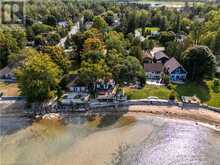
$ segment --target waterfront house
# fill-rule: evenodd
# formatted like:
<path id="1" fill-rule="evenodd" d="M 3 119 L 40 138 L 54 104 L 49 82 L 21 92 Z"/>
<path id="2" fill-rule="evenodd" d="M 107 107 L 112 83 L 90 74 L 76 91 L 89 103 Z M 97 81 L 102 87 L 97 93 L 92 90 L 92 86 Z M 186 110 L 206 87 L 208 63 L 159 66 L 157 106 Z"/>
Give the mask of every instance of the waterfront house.
<path id="1" fill-rule="evenodd" d="M 101 79 L 99 80 L 97 80 L 96 85 L 96 90 L 98 95 L 110 95 L 108 94 L 112 93 L 113 90 L 115 86 L 115 84 L 114 80 L 111 80 L 105 81 Z"/>
<path id="2" fill-rule="evenodd" d="M 81 84 L 79 84 L 77 80 L 78 80 L 78 76 L 71 76 L 73 77 L 69 77 L 67 81 L 68 81 L 68 85 L 67 83 L 66 87 L 68 90 L 69 91 L 75 93 L 88 93 L 88 88 L 85 86 Z"/>
<path id="3" fill-rule="evenodd" d="M 187 72 L 181 64 L 173 57 L 164 64 L 165 70 L 165 72 L 169 75 L 171 82 L 176 83 L 182 83 L 186 80 Z"/>
<path id="4" fill-rule="evenodd" d="M 145 74 L 148 80 L 160 80 L 163 72 L 163 67 L 162 63 L 146 63 L 145 62 L 144 67 Z"/>
<path id="5" fill-rule="evenodd" d="M 153 48 L 151 52 L 150 52 L 153 58 L 153 61 L 156 63 L 160 63 L 165 64 L 169 59 L 169 57 L 164 53 L 165 49 L 164 47 L 157 47 Z"/>
<path id="6" fill-rule="evenodd" d="M 151 51 L 152 56 L 153 55 L 158 52 L 162 52 L 165 51 L 165 47 L 154 47 Z"/>
<path id="7" fill-rule="evenodd" d="M 143 51 L 143 63 L 152 63 L 153 62 L 153 58 L 152 54 L 148 51 Z"/>
<path id="8" fill-rule="evenodd" d="M 154 53 L 154 60 L 156 63 L 160 63 L 165 64 L 169 59 L 169 57 L 163 52 L 162 51 Z"/>
<path id="9" fill-rule="evenodd" d="M 8 66 L 5 67 L 0 70 L 0 79 L 9 79 L 7 80 L 11 79 L 9 80 L 15 80 L 16 78 L 13 72 L 13 69 L 12 69 Z"/>

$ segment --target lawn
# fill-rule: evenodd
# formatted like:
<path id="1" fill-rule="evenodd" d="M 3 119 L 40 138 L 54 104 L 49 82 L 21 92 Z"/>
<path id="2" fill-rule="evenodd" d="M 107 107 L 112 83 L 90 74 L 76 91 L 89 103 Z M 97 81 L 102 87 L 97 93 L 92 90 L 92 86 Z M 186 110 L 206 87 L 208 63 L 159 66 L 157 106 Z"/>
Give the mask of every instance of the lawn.
<path id="1" fill-rule="evenodd" d="M 202 102 L 207 104 L 211 106 L 220 107 L 220 92 L 214 92 L 212 88 L 212 81 L 207 81 L 201 84 L 198 84 L 190 82 L 180 85 L 174 85 L 176 92 L 178 101 L 179 100 L 181 99 L 181 96 L 191 96 L 195 95 L 199 98 L 200 98 Z M 125 92 L 127 95 L 129 100 L 130 99 L 141 99 L 146 98 L 150 96 L 155 96 L 162 99 L 168 99 L 169 95 L 171 91 L 165 87 L 155 86 L 146 85 L 143 89 L 135 89 L 125 88 Z"/>
<path id="2" fill-rule="evenodd" d="M 135 89 L 127 88 L 129 87 L 124 88 L 125 94 L 127 95 L 128 99 L 145 99 L 150 96 L 157 96 L 159 98 L 163 99 L 167 99 L 169 98 L 170 90 L 165 87 L 156 86 L 146 85 L 144 88 L 140 89 Z"/>
<path id="3" fill-rule="evenodd" d="M 0 82 L 0 91 L 3 92 L 3 96 L 19 96 L 20 93 L 16 83 L 8 83 Z"/>
<path id="4" fill-rule="evenodd" d="M 156 27 L 145 27 L 145 31 L 151 32 L 155 32 L 160 31 L 160 28 Z M 136 29 L 137 31 L 142 32 L 142 30 L 143 29 L 140 28 Z"/>
<path id="5" fill-rule="evenodd" d="M 156 27 L 147 27 L 146 26 L 145 31 L 156 32 L 160 31 L 160 28 Z"/>

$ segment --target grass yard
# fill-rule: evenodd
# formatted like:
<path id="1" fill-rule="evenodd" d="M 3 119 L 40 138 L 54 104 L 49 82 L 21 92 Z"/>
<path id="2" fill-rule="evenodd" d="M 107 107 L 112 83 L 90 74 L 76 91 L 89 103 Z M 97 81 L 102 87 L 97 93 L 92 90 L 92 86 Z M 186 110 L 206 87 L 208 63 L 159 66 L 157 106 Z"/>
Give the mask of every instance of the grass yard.
<path id="1" fill-rule="evenodd" d="M 169 98 L 170 90 L 165 87 L 156 86 L 146 85 L 144 88 L 140 89 L 135 89 L 127 88 L 129 87 L 124 88 L 125 94 L 127 95 L 128 99 L 145 99 L 150 96 L 157 96 L 159 98 L 163 99 L 167 99 Z"/>
<path id="2" fill-rule="evenodd" d="M 160 28 L 156 27 L 145 27 L 145 32 L 148 32 L 146 31 L 151 32 L 155 32 L 160 31 Z M 140 28 L 136 29 L 137 31 L 142 32 L 142 30 L 143 29 Z"/>
<path id="3" fill-rule="evenodd" d="M 160 31 L 160 28 L 156 27 L 147 27 L 146 26 L 145 31 L 154 32 Z"/>
<path id="4" fill-rule="evenodd" d="M 200 98 L 202 102 L 207 104 L 211 106 L 220 107 L 220 91 L 216 92 L 213 91 L 212 86 L 212 81 L 207 81 L 202 84 L 199 85 L 195 83 L 190 82 L 180 85 L 174 85 L 176 91 L 177 99 L 180 100 L 181 98 L 181 96 L 191 96 L 195 95 L 199 98 Z M 150 96 L 155 96 L 162 99 L 168 99 L 171 91 L 165 87 L 157 86 L 153 86 L 147 85 L 142 89 L 135 89 L 125 88 L 125 92 L 127 95 L 129 100 L 130 99 L 141 99 L 146 98 Z"/>
<path id="5" fill-rule="evenodd" d="M 0 82 L 0 91 L 3 92 L 3 96 L 19 96 L 20 93 L 16 83 L 8 83 Z"/>

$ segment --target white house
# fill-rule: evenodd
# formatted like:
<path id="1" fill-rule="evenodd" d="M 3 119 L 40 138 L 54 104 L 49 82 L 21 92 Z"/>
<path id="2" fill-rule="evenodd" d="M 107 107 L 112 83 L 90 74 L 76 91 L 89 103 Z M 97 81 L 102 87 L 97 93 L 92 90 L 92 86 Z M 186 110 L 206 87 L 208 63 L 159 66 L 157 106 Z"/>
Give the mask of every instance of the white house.
<path id="1" fill-rule="evenodd" d="M 163 72 L 163 67 L 162 63 L 145 63 L 144 66 L 145 76 L 146 74 L 147 79 L 154 80 L 160 80 Z"/>

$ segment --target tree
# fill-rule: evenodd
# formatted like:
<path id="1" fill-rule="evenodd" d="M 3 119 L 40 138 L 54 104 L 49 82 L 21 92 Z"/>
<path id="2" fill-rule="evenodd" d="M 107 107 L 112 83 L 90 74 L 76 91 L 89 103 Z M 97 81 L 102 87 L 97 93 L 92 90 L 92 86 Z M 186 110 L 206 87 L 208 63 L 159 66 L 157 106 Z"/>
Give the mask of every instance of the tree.
<path id="1" fill-rule="evenodd" d="M 177 60 L 177 61 L 181 62 L 182 60 L 182 52 L 183 52 L 185 51 L 182 44 L 176 41 L 171 41 L 173 42 L 170 42 L 166 45 L 168 45 L 166 49 L 166 53 L 171 57 L 175 57 Z"/>
<path id="2" fill-rule="evenodd" d="M 146 78 L 143 67 L 142 66 L 137 58 L 130 56 L 129 56 L 123 61 L 122 66 L 120 73 L 120 78 L 121 82 L 124 82 L 133 83 L 137 81 L 139 81 L 143 87 L 144 83 L 145 85 L 146 79 Z"/>
<path id="3" fill-rule="evenodd" d="M 17 44 L 16 40 L 9 31 L 0 31 L 0 69 L 6 66 L 7 64 L 8 66 L 8 56 L 12 53 L 17 53 L 19 50 L 18 44 Z"/>
<path id="4" fill-rule="evenodd" d="M 139 61 L 141 64 L 143 61 L 143 52 L 140 46 L 135 46 L 131 47 L 129 54 L 131 56 L 136 57 Z"/>
<path id="5" fill-rule="evenodd" d="M 220 10 L 213 10 L 209 12 L 206 17 L 207 17 L 206 20 L 207 20 L 204 25 L 205 26 L 200 26 L 201 30 L 202 28 L 200 39 L 201 39 L 201 43 L 206 45 L 213 50 L 214 53 L 218 55 L 219 53 L 220 55 L 220 46 L 219 48 L 220 40 Z"/>
<path id="6" fill-rule="evenodd" d="M 37 46 L 45 45 L 47 42 L 45 38 L 41 35 L 39 34 L 38 36 L 37 34 L 34 38 L 34 44 L 37 48 Z"/>
<path id="7" fill-rule="evenodd" d="M 192 24 L 192 29 L 190 34 L 192 38 L 194 41 L 194 45 L 196 45 L 200 44 L 200 42 L 202 30 L 200 23 L 197 21 Z"/>
<path id="8" fill-rule="evenodd" d="M 83 14 L 84 14 L 84 22 L 91 21 L 93 20 L 94 15 L 92 10 L 85 10 Z"/>
<path id="9" fill-rule="evenodd" d="M 17 44 L 17 46 L 21 49 L 23 49 L 26 45 L 27 41 L 26 37 L 26 33 L 23 29 L 16 27 L 15 29 L 14 27 L 11 31 L 11 33 L 14 39 L 15 37 Z"/>
<path id="10" fill-rule="evenodd" d="M 64 51 L 61 47 L 55 46 L 47 46 L 42 49 L 42 52 L 48 54 L 49 56 L 57 66 L 59 66 L 62 70 L 64 74 L 68 73 L 70 66 L 70 62 L 66 55 L 65 55 Z"/>
<path id="11" fill-rule="evenodd" d="M 94 51 L 85 51 L 85 52 L 81 54 L 81 60 L 84 61 L 92 63 L 96 63 L 100 61 L 100 60 L 104 60 L 104 56 L 102 52 L 97 50 L 92 50 Z"/>
<path id="12" fill-rule="evenodd" d="M 83 48 L 84 46 L 84 51 L 90 51 L 94 50 L 103 51 L 104 47 L 104 43 L 98 38 L 89 38 L 85 40 L 84 44 Z"/>
<path id="13" fill-rule="evenodd" d="M 108 10 L 104 16 L 105 21 L 110 25 L 112 25 L 114 22 L 114 13 L 110 10 L 109 12 Z"/>
<path id="14" fill-rule="evenodd" d="M 180 21 L 181 30 L 182 30 L 187 33 L 189 32 L 189 29 L 192 25 L 192 21 L 190 19 L 186 18 L 182 18 Z"/>
<path id="15" fill-rule="evenodd" d="M 81 65 L 81 69 L 80 67 L 79 72 L 80 81 L 87 85 L 92 95 L 93 93 L 94 97 L 96 93 L 96 81 L 99 79 L 105 80 L 110 78 L 111 76 L 110 72 L 109 71 L 107 66 L 106 65 L 104 60 L 99 60 L 99 61 L 94 63 L 90 61 L 83 61 Z"/>
<path id="16" fill-rule="evenodd" d="M 213 83 L 212 86 L 213 91 L 217 93 L 218 93 L 220 88 L 218 87 L 220 87 L 220 83 L 219 79 L 215 78 L 212 83 Z"/>
<path id="17" fill-rule="evenodd" d="M 174 101 L 176 97 L 176 92 L 173 90 L 172 90 L 169 95 L 169 100 L 170 100 Z"/>
<path id="18" fill-rule="evenodd" d="M 164 31 L 160 33 L 160 39 L 159 40 L 162 45 L 166 46 L 167 43 L 174 40 L 175 38 L 175 34 L 172 32 L 168 32 Z"/>
<path id="19" fill-rule="evenodd" d="M 16 74 L 18 85 L 22 93 L 26 98 L 28 102 L 32 103 L 35 102 L 41 102 L 46 101 L 52 98 L 57 95 L 58 84 L 60 83 L 61 77 L 61 72 L 56 64 L 53 63 L 53 62 L 47 54 L 38 53 L 37 51 L 31 50 L 28 53 L 27 57 L 25 60 L 24 64 L 21 68 L 17 69 Z"/>
<path id="20" fill-rule="evenodd" d="M 56 17 L 55 17 L 51 15 L 49 15 L 49 17 L 48 15 L 44 21 L 43 20 L 44 24 L 52 26 L 56 26 L 57 22 L 57 21 Z"/>
<path id="21" fill-rule="evenodd" d="M 35 35 L 37 35 L 43 33 L 47 33 L 53 30 L 53 27 L 52 27 L 48 25 L 37 23 L 36 23 L 32 25 L 32 28 Z"/>
<path id="22" fill-rule="evenodd" d="M 107 33 L 106 36 L 105 40 L 106 46 L 108 50 L 113 49 L 115 49 L 120 52 L 123 52 L 126 45 L 127 44 L 124 38 L 124 35 L 121 33 L 119 33 L 115 31 L 111 31 Z"/>
<path id="23" fill-rule="evenodd" d="M 216 33 L 214 40 L 212 41 L 210 45 L 211 45 L 212 48 L 213 46 L 213 51 L 218 55 L 220 55 L 220 45 L 219 47 L 220 43 L 220 27 Z"/>
<path id="24" fill-rule="evenodd" d="M 58 44 L 61 38 L 61 36 L 57 33 L 49 33 L 46 40 L 47 40 L 48 45 L 54 45 Z"/>
<path id="25" fill-rule="evenodd" d="M 188 72 L 188 76 L 191 80 L 196 81 L 200 81 L 204 79 L 205 78 L 212 78 L 215 73 L 216 66 L 216 62 L 215 57 L 209 48 L 205 46 L 197 46 L 189 48 L 184 52 L 183 57 L 183 59 L 184 65 Z"/>
<path id="26" fill-rule="evenodd" d="M 93 20 L 93 27 L 103 31 L 104 30 L 107 28 L 107 24 L 105 20 L 100 16 L 95 16 Z"/>
<path id="27" fill-rule="evenodd" d="M 124 57 L 122 53 L 119 52 L 115 49 L 111 49 L 113 50 L 109 50 L 107 55 L 106 62 L 107 66 L 108 66 L 111 73 L 115 82 L 118 82 L 116 83 L 120 82 L 120 70 L 121 72 Z"/>
<path id="28" fill-rule="evenodd" d="M 65 47 L 76 46 L 76 51 L 79 52 L 83 50 L 83 45 L 86 38 L 84 33 L 79 32 L 74 35 L 72 35 L 69 39 L 68 37 L 65 43 Z"/>
<path id="29" fill-rule="evenodd" d="M 146 50 L 150 50 L 154 48 L 155 45 L 153 40 L 145 39 L 142 43 L 142 49 Z"/>
<path id="30" fill-rule="evenodd" d="M 90 29 L 84 32 L 85 38 L 85 39 L 92 38 L 97 38 L 101 40 L 103 40 L 103 36 L 99 29 L 95 28 L 90 28 Z"/>

